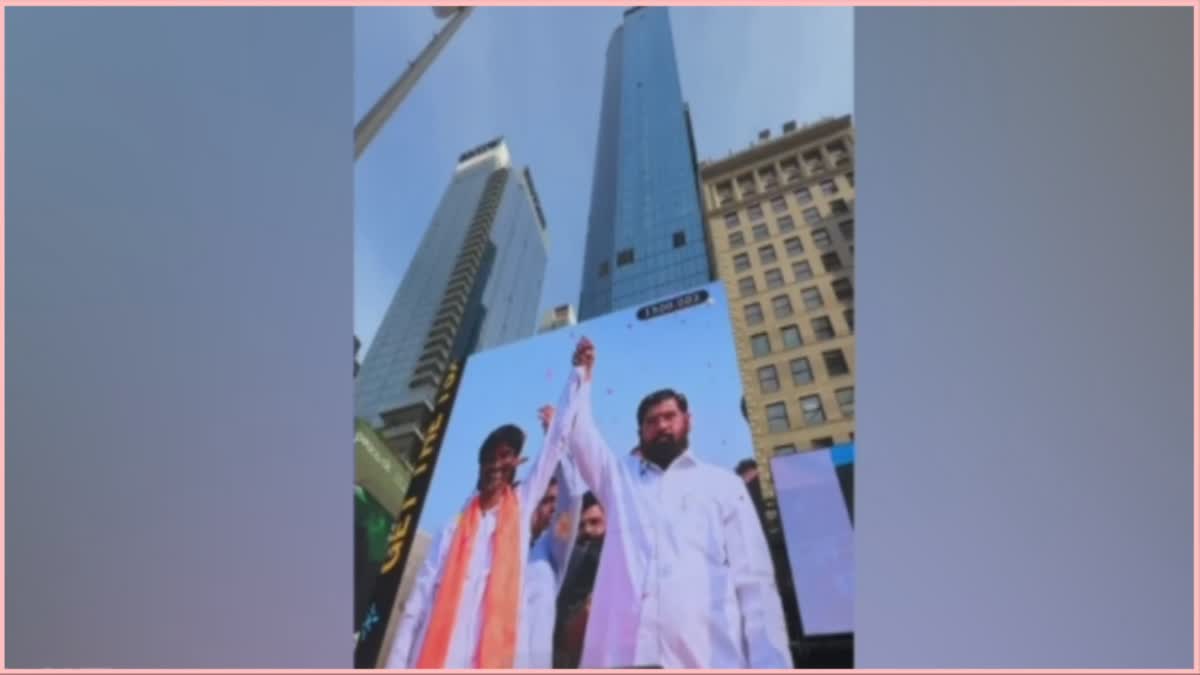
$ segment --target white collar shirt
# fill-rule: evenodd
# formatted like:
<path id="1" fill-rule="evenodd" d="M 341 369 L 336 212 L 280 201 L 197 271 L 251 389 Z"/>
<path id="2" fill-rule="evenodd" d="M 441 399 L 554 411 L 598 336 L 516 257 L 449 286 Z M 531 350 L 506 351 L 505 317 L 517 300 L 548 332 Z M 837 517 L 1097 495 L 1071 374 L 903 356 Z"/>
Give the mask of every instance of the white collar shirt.
<path id="1" fill-rule="evenodd" d="M 592 418 L 589 382 L 568 389 L 567 408 L 574 416 L 567 447 L 577 469 L 606 510 L 607 530 L 598 570 L 580 668 L 608 668 L 655 666 L 664 668 L 743 669 L 792 668 L 787 632 L 773 565 L 757 513 L 742 481 L 730 470 L 702 462 L 689 450 L 664 470 L 637 457 L 614 455 L 601 437 Z"/>
<path id="2" fill-rule="evenodd" d="M 394 638 L 385 668 L 414 668 L 425 640 L 434 603 L 457 525 L 457 518 L 439 532 L 418 574 L 412 591 L 399 616 Z M 473 669 L 482 627 L 484 594 L 492 562 L 492 539 L 497 526 L 496 509 L 482 515 L 473 546 L 447 657 L 442 667 L 446 669 Z M 569 416 L 556 416 L 548 431 L 541 451 L 531 464 L 528 475 L 516 488 L 520 512 L 522 590 L 517 639 L 516 667 L 534 667 L 523 665 L 532 658 L 529 651 L 531 629 L 528 615 L 529 593 L 524 579 L 530 562 L 531 515 L 548 487 L 565 446 L 562 441 Z M 577 369 L 570 379 L 559 404 L 559 409 L 565 409 L 579 385 L 580 375 Z"/>

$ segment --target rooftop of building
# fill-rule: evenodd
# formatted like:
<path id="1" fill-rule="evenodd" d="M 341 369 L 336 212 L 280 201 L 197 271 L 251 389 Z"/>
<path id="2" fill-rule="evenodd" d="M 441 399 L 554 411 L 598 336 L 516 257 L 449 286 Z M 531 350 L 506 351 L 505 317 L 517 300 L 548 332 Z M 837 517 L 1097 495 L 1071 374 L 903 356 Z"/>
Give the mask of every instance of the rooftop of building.
<path id="1" fill-rule="evenodd" d="M 699 165 L 700 176 L 704 179 L 714 178 L 739 169 L 745 165 L 757 163 L 768 157 L 808 144 L 830 135 L 851 127 L 851 115 L 844 115 L 836 117 L 827 117 L 802 126 L 790 121 L 783 125 L 781 135 L 772 137 L 769 129 L 761 131 L 756 141 L 743 150 L 728 153 L 724 158 L 701 161 Z"/>

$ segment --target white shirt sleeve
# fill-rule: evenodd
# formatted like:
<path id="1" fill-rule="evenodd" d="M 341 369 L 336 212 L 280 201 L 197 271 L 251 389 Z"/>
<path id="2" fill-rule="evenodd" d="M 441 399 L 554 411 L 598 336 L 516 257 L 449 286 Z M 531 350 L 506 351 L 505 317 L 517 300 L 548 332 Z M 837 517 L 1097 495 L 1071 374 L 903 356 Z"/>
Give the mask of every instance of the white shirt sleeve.
<path id="1" fill-rule="evenodd" d="M 556 611 L 556 580 L 549 560 L 548 539 L 544 534 L 531 553 L 529 566 L 526 571 L 526 610 L 523 614 L 527 639 L 526 653 L 518 661 L 518 667 L 533 669 L 552 669 L 553 636 Z"/>
<path id="2" fill-rule="evenodd" d="M 581 515 L 583 496 L 586 492 L 587 488 L 569 456 L 564 454 L 561 458 L 556 474 L 558 481 L 558 493 L 554 516 L 552 520 L 550 535 L 550 553 L 554 566 L 557 585 L 561 586 L 569 561 L 570 553 L 574 547 Z M 565 536 L 560 536 L 559 527 L 566 527 Z M 566 524 L 561 523 L 565 518 Z"/>
<path id="3" fill-rule="evenodd" d="M 534 460 L 527 476 L 517 488 L 522 511 L 522 524 L 529 521 L 535 508 L 545 493 L 564 453 L 564 440 L 573 417 L 571 406 L 581 379 L 580 369 L 574 369 L 562 394 L 557 410 L 561 412 L 555 415 L 544 438 L 542 448 Z"/>
<path id="4" fill-rule="evenodd" d="M 568 442 L 570 457 L 579 475 L 601 503 L 607 507 L 614 502 L 615 485 L 619 469 L 616 459 L 596 427 L 592 413 L 591 396 L 591 383 L 580 378 L 580 386 L 568 389 L 568 402 L 575 415 Z M 581 375 L 579 368 L 576 372 Z"/>
<path id="5" fill-rule="evenodd" d="M 430 551 L 423 563 L 410 594 L 403 607 L 389 654 L 384 667 L 388 669 L 405 669 L 413 667 L 419 651 L 416 641 L 421 634 L 428 620 L 439 578 L 453 537 L 454 526 L 450 525 L 439 532 L 431 543 Z"/>
<path id="6" fill-rule="evenodd" d="M 738 483 L 729 489 L 723 527 L 727 558 L 743 620 L 742 637 L 749 669 L 793 669 L 781 599 L 775 580 L 774 566 L 758 515 L 748 492 L 736 477 Z"/>

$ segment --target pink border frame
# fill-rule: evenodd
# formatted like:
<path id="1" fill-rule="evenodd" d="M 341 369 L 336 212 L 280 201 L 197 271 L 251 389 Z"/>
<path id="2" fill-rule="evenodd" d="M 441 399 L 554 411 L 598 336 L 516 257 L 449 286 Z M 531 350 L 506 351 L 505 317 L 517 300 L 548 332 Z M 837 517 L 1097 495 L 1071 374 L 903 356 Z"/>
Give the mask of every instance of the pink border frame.
<path id="1" fill-rule="evenodd" d="M 418 6 L 471 4 L 481 6 L 558 6 L 576 4 L 583 6 L 625 6 L 630 3 L 607 0 L 574 3 L 543 0 L 510 0 L 459 3 L 394 0 L 356 0 L 350 3 L 331 0 L 121 0 L 0 0 L 0 36 L 5 35 L 4 8 L 10 6 L 378 6 Z M 1195 0 L 1148 0 L 1140 2 L 1109 0 L 1034 0 L 1023 2 L 1007 2 L 1003 0 L 981 0 L 946 3 L 894 0 L 756 0 L 755 6 L 1174 6 L 1193 7 L 1193 64 L 1200 63 L 1200 48 L 1195 41 L 1200 29 L 1200 8 Z M 4 291 L 5 229 L 4 108 L 4 79 L 5 51 L 0 37 L 0 498 L 4 491 L 5 395 L 5 295 Z M 1193 408 L 1200 393 L 1200 322 L 1194 305 L 1200 294 L 1200 268 L 1194 263 L 1200 231 L 1200 190 L 1193 195 Z M 359 673 L 355 670 L 258 670 L 228 669 L 224 670 L 147 670 L 126 672 L 214 674 L 278 672 L 295 673 Z M 1193 167 L 1200 168 L 1200 71 L 1194 68 L 1193 113 Z M 4 502 L 0 499 L 0 667 L 4 664 L 4 592 L 3 559 L 5 537 Z M 1110 673 L 1115 671 L 1103 669 L 972 669 L 951 671 L 962 673 Z M 1200 641 L 1193 646 L 1193 668 L 1186 669 L 1130 670 L 1137 673 L 1200 673 Z M 688 3 L 653 0 L 643 4 L 663 6 L 718 6 L 735 4 L 725 0 L 694 0 Z M 1195 546 L 1193 612 L 1200 608 L 1200 546 Z M 126 671 L 97 669 L 79 670 L 38 669 L 4 671 L 16 673 L 113 673 Z M 1193 449 L 1196 467 L 1200 467 L 1200 426 L 1193 420 Z M 1194 484 L 1193 505 L 1195 522 L 1200 524 L 1200 495 Z M 856 671 L 866 673 L 920 673 L 931 671 L 897 669 Z M 739 673 L 756 672 L 707 670 L 693 672 L 714 673 Z M 643 675 L 646 671 L 602 671 Z M 472 670 L 435 672 L 476 674 Z M 845 672 L 812 670 L 803 672 Z"/>

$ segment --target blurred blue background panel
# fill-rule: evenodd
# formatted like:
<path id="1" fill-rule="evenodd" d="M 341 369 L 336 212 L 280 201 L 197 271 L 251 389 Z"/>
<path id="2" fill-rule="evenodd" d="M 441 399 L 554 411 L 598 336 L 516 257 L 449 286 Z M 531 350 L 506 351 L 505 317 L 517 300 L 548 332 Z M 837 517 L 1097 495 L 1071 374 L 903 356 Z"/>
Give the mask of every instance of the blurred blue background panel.
<path id="1" fill-rule="evenodd" d="M 352 480 L 352 18 L 350 9 L 188 8 L 6 8 L 6 32 L 6 619 L 7 666 L 21 668 L 346 668 L 351 664 Z"/>

